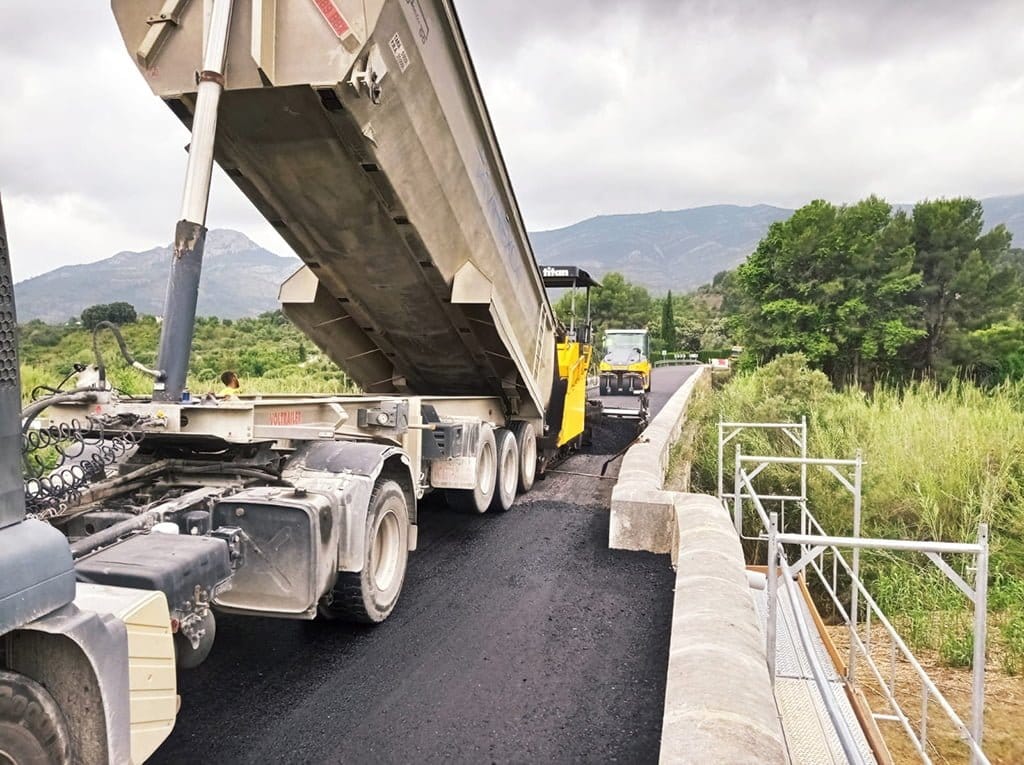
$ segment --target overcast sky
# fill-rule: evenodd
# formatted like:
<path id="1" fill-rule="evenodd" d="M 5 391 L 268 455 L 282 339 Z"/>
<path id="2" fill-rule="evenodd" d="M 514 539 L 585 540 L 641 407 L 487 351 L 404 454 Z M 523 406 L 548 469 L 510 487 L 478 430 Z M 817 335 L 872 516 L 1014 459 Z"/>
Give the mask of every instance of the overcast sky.
<path id="1" fill-rule="evenodd" d="M 599 214 L 675 209 L 716 203 L 800 205 L 815 197 L 848 202 L 874 192 L 896 202 L 960 193 L 980 197 L 1024 192 L 1024 4 L 1017 0 L 782 0 L 770 3 L 753 0 L 519 0 L 515 2 L 461 0 L 459 13 L 528 229 L 556 228 Z M 105 0 L 0 2 L 0 182 L 16 279 L 170 241 L 178 212 L 188 134 L 147 87 L 126 53 Z M 271 250 L 285 254 L 287 247 L 218 170 L 207 225 L 237 228 Z"/>

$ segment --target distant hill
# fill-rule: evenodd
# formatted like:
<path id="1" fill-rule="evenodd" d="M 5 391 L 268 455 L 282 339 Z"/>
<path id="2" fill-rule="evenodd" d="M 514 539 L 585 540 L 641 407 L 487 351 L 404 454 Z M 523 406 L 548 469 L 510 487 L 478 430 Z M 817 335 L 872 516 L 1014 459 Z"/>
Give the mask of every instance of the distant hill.
<path id="1" fill-rule="evenodd" d="M 163 312 L 172 247 L 168 245 L 141 252 L 121 252 L 107 259 L 83 265 L 65 266 L 15 284 L 18 319 L 21 323 L 36 318 L 52 323 L 62 322 L 77 316 L 88 306 L 122 300 L 131 303 L 139 313 L 159 315 Z M 197 310 L 200 315 L 216 315 L 223 318 L 251 316 L 277 308 L 278 286 L 301 265 L 297 258 L 279 256 L 258 246 L 242 233 L 225 228 L 208 231 Z"/>
<path id="2" fill-rule="evenodd" d="M 620 271 L 630 281 L 644 285 L 655 294 L 664 294 L 668 289 L 687 291 L 709 282 L 716 273 L 739 266 L 754 249 L 772 222 L 787 219 L 794 210 L 764 205 L 742 207 L 731 205 L 717 205 L 683 210 L 595 217 L 560 229 L 530 233 L 539 264 L 578 265 L 598 277 L 610 271 Z M 986 228 L 1004 223 L 1014 236 L 1015 246 L 1024 246 L 1024 194 L 983 199 Z M 897 205 L 909 210 L 914 205 Z"/>
<path id="3" fill-rule="evenodd" d="M 1024 195 L 1014 195 L 1012 196 L 993 197 L 982 200 L 986 227 L 990 228 L 1001 223 L 1005 225 L 1013 235 L 1013 247 L 1024 247 Z"/>
<path id="4" fill-rule="evenodd" d="M 599 277 L 612 270 L 658 294 L 668 290 L 687 291 L 709 282 L 717 272 L 738 266 L 756 246 L 772 222 L 789 218 L 793 210 L 765 205 L 750 206 L 716 205 L 682 210 L 599 216 L 559 229 L 530 233 L 538 264 L 577 265 Z M 91 305 L 126 300 L 141 313 L 159 315 L 163 308 L 171 249 L 170 245 L 141 252 L 122 252 L 107 259 L 89 264 L 64 267 L 15 284 L 19 321 L 35 319 L 61 323 Z M 198 314 L 237 318 L 275 309 L 278 286 L 301 264 L 295 257 L 281 257 L 262 248 L 237 231 L 216 229 L 209 231 L 198 306 Z M 1024 195 L 982 199 L 988 228 L 1002 222 L 1010 229 L 1018 246 L 1024 245 Z"/>
<path id="5" fill-rule="evenodd" d="M 537 260 L 541 264 L 577 265 L 598 276 L 611 271 L 620 271 L 629 280 L 662 294 L 667 290 L 688 291 L 710 281 L 716 272 L 736 266 L 747 257 L 773 222 L 788 218 L 794 211 L 767 205 L 744 207 L 732 205 L 717 205 L 683 210 L 595 217 L 564 228 L 530 234 Z"/>

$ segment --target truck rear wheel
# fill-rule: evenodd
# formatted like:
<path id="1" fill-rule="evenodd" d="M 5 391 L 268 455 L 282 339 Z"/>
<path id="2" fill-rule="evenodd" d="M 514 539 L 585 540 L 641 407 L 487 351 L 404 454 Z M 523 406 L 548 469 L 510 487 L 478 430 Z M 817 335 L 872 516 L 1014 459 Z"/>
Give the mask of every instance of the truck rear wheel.
<path id="1" fill-rule="evenodd" d="M 496 464 L 496 483 L 490 508 L 491 512 L 505 512 L 511 508 L 516 497 L 519 480 L 519 451 L 517 441 L 513 431 L 503 428 L 495 430 L 496 452 L 497 457 Z"/>
<path id="2" fill-rule="evenodd" d="M 65 717 L 49 693 L 38 683 L 22 675 L 0 670 L 0 765 L 50 765 L 54 763 L 61 765 L 71 762 L 71 744 Z"/>
<path id="3" fill-rule="evenodd" d="M 199 629 L 203 630 L 203 636 L 199 638 L 197 646 L 193 648 L 190 639 L 180 630 L 174 634 L 174 643 L 176 658 L 176 664 L 179 669 L 194 669 L 204 662 L 212 649 L 216 634 L 216 620 L 212 611 L 208 611 L 203 617 Z"/>
<path id="4" fill-rule="evenodd" d="M 497 463 L 497 454 L 494 430 L 489 425 L 480 428 L 480 436 L 476 456 L 476 486 L 471 489 L 446 489 L 446 498 L 450 506 L 460 511 L 472 513 L 485 513 L 490 507 L 496 487 Z"/>
<path id="5" fill-rule="evenodd" d="M 333 590 L 319 606 L 319 613 L 327 619 L 342 619 L 363 623 L 380 623 L 390 615 L 396 604 L 402 588 L 408 559 L 409 510 L 405 494 L 397 482 L 389 479 L 378 482 L 373 491 L 367 513 L 365 546 L 366 558 L 361 572 L 339 572 Z"/>
<path id="6" fill-rule="evenodd" d="M 513 421 L 509 427 L 515 437 L 518 448 L 518 467 L 519 473 L 518 488 L 520 493 L 525 493 L 531 490 L 536 480 L 538 460 L 536 433 L 532 424 L 526 421 Z"/>

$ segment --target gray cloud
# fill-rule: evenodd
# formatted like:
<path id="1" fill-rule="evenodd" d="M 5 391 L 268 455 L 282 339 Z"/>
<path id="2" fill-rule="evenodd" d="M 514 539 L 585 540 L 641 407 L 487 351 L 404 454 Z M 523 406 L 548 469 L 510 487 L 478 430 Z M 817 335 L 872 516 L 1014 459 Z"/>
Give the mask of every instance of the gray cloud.
<path id="1" fill-rule="evenodd" d="M 845 202 L 876 192 L 896 202 L 954 193 L 984 196 L 1024 190 L 1024 136 L 1018 127 L 1024 120 L 1024 10 L 1016 0 L 935 0 L 765 3 L 748 0 L 581 0 L 567 4 L 531 0 L 507 5 L 466 0 L 458 5 L 460 16 L 527 224 L 532 230 L 564 225 L 595 214 L 668 209 L 721 202 L 797 205 L 817 196 Z M 0 96 L 0 175 L 16 273 L 19 279 L 63 264 L 100 259 L 123 249 L 141 249 L 168 242 L 177 215 L 188 134 L 150 92 L 130 62 L 105 4 L 66 0 L 44 5 L 7 3 L 0 11 Z M 284 253 L 287 248 L 226 179 L 217 175 L 209 225 L 239 228 L 266 246 Z"/>
<path id="2" fill-rule="evenodd" d="M 1021 69 L 1024 41 L 1016 32 L 1024 14 L 1018 3 L 911 2 L 907 3 L 660 3 L 626 4 L 594 1 L 571 10 L 555 3 L 534 8 L 529 26 L 499 25 L 499 11 L 490 5 L 465 5 L 460 13 L 473 51 L 478 29 L 485 46 L 476 63 L 527 220 L 533 226 L 558 226 L 595 213 L 680 207 L 713 202 L 799 204 L 816 196 L 848 201 L 874 191 L 898 201 L 958 192 L 981 195 L 1019 191 L 1023 182 L 1012 158 L 1024 155 L 1024 141 L 1013 127 L 1024 114 Z M 572 40 L 574 55 L 565 55 L 566 40 Z M 497 29 L 508 29 L 504 48 Z M 546 77 L 559 82 L 545 89 Z"/>

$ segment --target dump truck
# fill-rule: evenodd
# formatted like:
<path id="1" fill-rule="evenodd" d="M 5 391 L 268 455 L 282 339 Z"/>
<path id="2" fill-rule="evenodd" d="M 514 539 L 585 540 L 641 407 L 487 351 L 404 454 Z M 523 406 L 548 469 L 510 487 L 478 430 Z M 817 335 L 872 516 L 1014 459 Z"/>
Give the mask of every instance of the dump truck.
<path id="1" fill-rule="evenodd" d="M 591 344 L 556 320 L 532 252 L 454 7 L 445 0 L 114 0 L 110 4 L 129 56 L 150 88 L 191 131 L 180 218 L 176 224 L 158 352 L 152 369 L 136 360 L 115 326 L 102 324 L 94 331 L 114 333 L 126 362 L 154 380 L 151 396 L 125 396 L 112 384 L 97 343 L 95 358 L 20 412 L 10 275 L 0 275 L 0 447 L 5 448 L 0 527 L 0 753 L 15 761 L 142 762 L 170 735 L 178 706 L 176 672 L 199 665 L 214 643 L 217 613 L 298 619 L 346 619 L 378 624 L 394 611 L 402 589 L 409 552 L 416 549 L 420 499 L 434 491 L 467 513 L 506 512 L 546 467 L 583 443 Z M 304 264 L 279 288 L 283 312 L 359 385 L 361 395 L 191 398 L 186 383 L 204 246 L 211 173 L 215 161 L 292 247 Z M 48 454 L 57 464 L 22 483 L 19 464 L 43 464 Z"/>
<path id="2" fill-rule="evenodd" d="M 652 367 L 650 356 L 650 343 L 648 329 L 607 329 L 605 333 L 605 353 L 599 365 L 601 395 L 650 392 Z"/>

